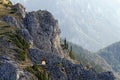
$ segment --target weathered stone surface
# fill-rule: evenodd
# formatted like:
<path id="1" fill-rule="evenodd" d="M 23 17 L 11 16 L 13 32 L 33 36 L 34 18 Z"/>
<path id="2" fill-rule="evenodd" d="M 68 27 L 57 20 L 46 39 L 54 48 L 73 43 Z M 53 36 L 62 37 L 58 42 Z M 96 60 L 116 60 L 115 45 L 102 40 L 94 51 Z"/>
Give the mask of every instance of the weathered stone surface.
<path id="1" fill-rule="evenodd" d="M 9 57 L 5 56 L 1 57 L 0 58 L 0 77 L 1 75 L 0 80 L 16 80 L 16 70 L 15 63 L 14 65 L 12 61 L 10 61 Z"/>
<path id="2" fill-rule="evenodd" d="M 38 80 L 35 76 L 28 72 L 20 71 L 19 70 L 17 74 L 19 75 L 16 77 L 19 77 L 15 80 Z"/>
<path id="3" fill-rule="evenodd" d="M 8 15 L 4 16 L 2 19 L 2 21 L 3 21 L 7 23 L 11 26 L 16 27 L 20 29 L 20 28 L 24 28 L 23 20 L 22 19 L 18 19 L 12 16 L 8 16 L 10 15 L 6 16 Z"/>
<path id="4" fill-rule="evenodd" d="M 66 58 L 60 58 L 59 56 L 52 54 L 51 56 L 51 53 L 47 53 L 41 50 L 37 49 L 31 49 L 29 53 L 30 56 L 33 62 L 38 64 L 40 65 L 42 61 L 42 58 L 45 58 L 46 60 L 46 69 L 49 73 L 50 71 L 51 76 L 51 80 L 114 80 L 114 77 L 112 73 L 111 72 L 101 73 L 98 74 L 94 69 L 87 70 L 85 69 L 84 68 L 81 64 L 74 64 L 68 60 L 64 59 Z"/>
<path id="5" fill-rule="evenodd" d="M 8 23 L 9 25 L 14 26 L 19 28 L 18 22 L 17 21 L 15 17 L 9 16 L 5 16 L 2 18 L 4 22 Z"/>
<path id="6" fill-rule="evenodd" d="M 112 72 L 105 72 L 101 74 L 98 74 L 98 78 L 101 80 L 114 80 L 115 78 Z"/>
<path id="7" fill-rule="evenodd" d="M 24 23 L 29 32 L 33 39 L 34 45 L 36 45 L 37 48 L 38 46 L 38 48 L 47 52 L 51 52 L 62 56 L 63 54 L 62 55 L 62 50 L 60 44 L 60 39 L 59 35 L 60 33 L 60 29 L 59 29 L 57 20 L 55 20 L 51 14 L 52 13 L 50 13 L 47 11 L 42 11 L 40 10 L 36 12 L 31 12 L 27 14 L 24 20 Z"/>
<path id="8" fill-rule="evenodd" d="M 24 5 L 22 5 L 18 3 L 14 5 L 13 8 L 17 10 L 16 13 L 19 14 L 23 19 L 25 17 L 26 13 L 25 8 L 22 6 Z"/>
<path id="9" fill-rule="evenodd" d="M 31 35 L 30 34 L 27 29 L 21 29 L 20 31 L 21 33 L 24 37 L 27 42 L 31 45 L 33 45 L 33 39 Z"/>
<path id="10" fill-rule="evenodd" d="M 31 74 L 32 73 L 26 72 L 23 70 L 19 70 L 18 66 L 20 65 L 15 61 L 15 60 L 10 58 L 6 55 L 2 55 L 4 56 L 0 56 L 0 80 L 36 80 L 38 79 Z"/>

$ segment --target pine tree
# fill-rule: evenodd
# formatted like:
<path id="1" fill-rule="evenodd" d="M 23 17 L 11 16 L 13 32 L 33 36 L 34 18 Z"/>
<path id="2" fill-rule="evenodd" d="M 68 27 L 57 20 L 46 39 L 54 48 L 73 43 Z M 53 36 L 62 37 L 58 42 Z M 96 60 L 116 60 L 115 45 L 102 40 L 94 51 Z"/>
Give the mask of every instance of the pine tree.
<path id="1" fill-rule="evenodd" d="M 73 52 L 72 47 L 71 45 L 69 55 L 71 59 L 75 59 L 74 53 Z"/>
<path id="2" fill-rule="evenodd" d="M 70 48 L 70 53 L 72 53 L 72 45 Z"/>
<path id="3" fill-rule="evenodd" d="M 64 48 L 67 49 L 68 49 L 68 44 L 66 38 L 64 40 Z"/>

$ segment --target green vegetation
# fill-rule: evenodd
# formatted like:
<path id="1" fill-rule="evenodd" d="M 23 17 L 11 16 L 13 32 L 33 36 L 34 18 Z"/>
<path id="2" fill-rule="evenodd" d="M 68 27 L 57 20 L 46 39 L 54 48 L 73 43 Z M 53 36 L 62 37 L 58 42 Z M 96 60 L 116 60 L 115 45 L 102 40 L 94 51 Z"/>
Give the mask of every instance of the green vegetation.
<path id="1" fill-rule="evenodd" d="M 27 56 L 27 52 L 29 48 L 29 44 L 28 43 L 21 34 L 16 27 L 12 26 L 11 27 L 8 23 L 1 21 L 0 22 L 0 37 L 5 37 L 7 40 L 9 42 L 15 45 L 16 45 L 16 49 L 13 49 L 19 54 L 16 55 L 17 59 L 21 61 L 25 61 L 27 59 L 25 59 Z M 18 10 L 12 7 L 12 4 L 9 0 L 8 4 L 6 3 L 5 5 L 4 3 L 0 4 L 0 18 L 1 20 L 4 16 L 8 15 L 6 16 L 11 16 L 12 18 L 12 16 L 16 18 L 19 18 L 20 16 L 16 14 L 17 11 Z M 10 8 L 7 8 L 8 7 Z"/>
<path id="2" fill-rule="evenodd" d="M 10 35 L 10 33 L 8 34 L 10 38 L 9 42 L 10 40 L 12 42 L 20 49 L 14 50 L 19 54 L 17 55 L 18 59 L 18 60 L 25 61 L 26 55 L 27 55 L 27 51 L 29 48 L 29 44 L 28 43 L 23 37 L 20 33 L 19 31 L 15 31 L 17 32 L 15 34 L 11 33 Z"/>
<path id="3" fill-rule="evenodd" d="M 8 24 L 4 22 L 0 22 L 0 35 L 2 35 L 8 33 L 10 33 L 13 29 L 14 31 L 14 27 L 10 27 L 10 25 L 8 25 Z"/>
<path id="4" fill-rule="evenodd" d="M 38 71 L 39 66 L 36 64 L 35 64 L 32 66 L 33 70 Z"/>
<path id="5" fill-rule="evenodd" d="M 0 37 L 7 37 L 8 40 L 7 41 L 12 43 L 16 45 L 17 48 L 15 49 L 14 50 L 18 53 L 16 57 L 17 57 L 17 59 L 21 61 L 25 61 L 26 55 L 27 55 L 27 51 L 29 48 L 29 44 L 28 43 L 17 29 L 18 28 L 12 27 L 6 23 L 4 22 L 0 22 Z"/>
<path id="6" fill-rule="evenodd" d="M 75 59 L 74 53 L 72 49 L 72 45 L 69 52 L 69 55 L 71 59 Z"/>
<path id="7" fill-rule="evenodd" d="M 64 40 L 64 49 L 68 49 L 68 44 L 66 38 Z"/>
<path id="8" fill-rule="evenodd" d="M 17 58 L 17 59 L 21 61 L 25 61 L 26 56 L 25 58 L 26 52 L 24 50 L 16 49 L 14 50 L 18 53 Z"/>
<path id="9" fill-rule="evenodd" d="M 71 47 L 68 46 L 70 46 L 67 41 L 66 38 L 62 41 L 61 39 L 60 43 L 61 41 L 61 45 L 62 49 L 67 51 L 69 56 L 71 59 L 75 59 L 74 52 L 72 49 L 72 45 Z"/>
<path id="10" fill-rule="evenodd" d="M 28 43 L 23 37 L 20 33 L 21 32 L 15 31 L 18 33 L 16 34 L 9 34 L 10 39 L 18 46 L 16 47 L 20 47 L 19 48 L 24 50 L 29 49 L 29 44 Z"/>
<path id="11" fill-rule="evenodd" d="M 87 64 L 89 63 L 93 69 L 94 68 L 97 72 L 103 72 L 104 70 L 101 66 L 101 65 L 96 64 L 95 61 L 91 60 L 92 56 L 94 59 L 95 55 L 94 57 L 93 54 L 90 52 L 77 45 L 73 44 L 69 42 L 68 41 L 69 46 L 72 46 L 72 51 L 75 53 L 73 53 L 75 57 L 75 59 L 81 63 L 82 65 L 86 67 Z"/>
<path id="12" fill-rule="evenodd" d="M 36 64 L 35 63 L 32 67 L 28 67 L 24 69 L 31 73 L 35 75 L 39 80 L 49 80 L 49 76 L 50 76 L 45 70 L 43 66 L 39 66 Z"/>
<path id="13" fill-rule="evenodd" d="M 102 66 L 95 63 L 95 62 L 90 59 L 91 57 L 92 59 L 93 54 L 92 56 L 92 52 L 90 55 L 90 52 L 77 45 L 73 44 L 69 42 L 65 39 L 63 39 L 65 40 L 61 39 L 61 46 L 63 49 L 64 51 L 64 45 L 67 44 L 67 45 L 72 47 L 67 47 L 69 48 L 65 50 L 68 52 L 71 59 L 74 59 L 78 61 L 84 66 L 86 67 L 86 66 L 89 62 L 92 68 L 93 68 L 98 72 L 102 72 L 105 70 L 101 67 Z"/>
<path id="14" fill-rule="evenodd" d="M 8 15 L 6 16 L 12 16 L 16 18 L 22 17 L 18 15 L 20 14 L 15 13 L 17 12 L 17 9 L 13 7 L 11 2 L 7 3 L 9 4 L 5 4 L 1 5 L 0 3 L 0 19 L 4 16 Z"/>
<path id="15" fill-rule="evenodd" d="M 25 70 L 33 74 L 35 74 L 35 72 L 33 68 L 31 67 L 26 67 Z"/>
<path id="16" fill-rule="evenodd" d="M 17 12 L 17 9 L 16 8 L 12 8 L 10 13 L 13 14 Z"/>

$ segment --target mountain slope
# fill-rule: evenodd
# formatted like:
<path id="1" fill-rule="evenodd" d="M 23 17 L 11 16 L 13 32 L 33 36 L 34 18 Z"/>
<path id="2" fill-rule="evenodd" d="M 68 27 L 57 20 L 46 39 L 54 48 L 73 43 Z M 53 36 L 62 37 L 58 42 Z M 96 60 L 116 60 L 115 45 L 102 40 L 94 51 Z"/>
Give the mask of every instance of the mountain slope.
<path id="1" fill-rule="evenodd" d="M 69 42 L 67 43 L 71 46 L 72 46 L 73 51 L 76 58 L 76 60 L 80 61 L 84 66 L 89 65 L 95 68 L 96 71 L 99 72 L 110 71 L 114 72 L 115 77 L 116 75 L 117 80 L 120 80 L 119 69 L 120 69 L 119 66 L 120 62 L 119 62 L 120 60 L 118 59 L 120 54 L 119 55 L 120 42 L 114 44 L 109 46 L 109 47 L 106 48 L 101 50 L 97 53 L 91 53 L 90 51 L 86 50 L 79 46 Z"/>
<path id="2" fill-rule="evenodd" d="M 116 42 L 118 43 L 115 43 L 97 52 L 97 54 L 98 54 L 106 60 L 112 67 L 116 72 L 120 72 L 120 64 L 119 66 L 120 62 L 120 42 Z"/>
<path id="3" fill-rule="evenodd" d="M 26 7 L 28 11 L 34 10 L 38 10 L 39 8 L 44 9 L 46 9 L 53 13 L 55 17 L 59 20 L 61 29 L 62 31 L 62 37 L 64 38 L 66 37 L 69 41 L 82 46 L 82 47 L 91 51 L 96 51 L 105 47 L 111 44 L 120 40 L 120 37 L 118 37 L 120 34 L 120 26 L 119 28 L 120 22 L 120 18 L 119 20 L 120 14 L 120 6 L 118 0 L 90 0 L 92 1 L 86 0 L 51 0 L 53 1 L 46 0 L 32 1 L 28 0 L 25 2 L 24 2 L 20 0 L 20 2 L 24 4 Z M 14 1 L 18 2 L 18 0 L 13 0 L 14 3 Z M 53 3 L 54 1 L 54 5 Z M 32 3 L 32 7 L 31 5 Z M 107 39 L 106 37 L 107 35 Z"/>
<path id="4" fill-rule="evenodd" d="M 100 56 L 89 51 L 79 46 L 69 42 L 67 43 L 71 46 L 72 46 L 73 51 L 76 58 L 76 60 L 80 61 L 84 66 L 89 65 L 90 65 L 95 68 L 97 72 L 109 71 L 113 71 L 112 67 L 103 59 L 105 58 L 100 57 Z"/>
<path id="5" fill-rule="evenodd" d="M 12 5 L 6 3 L 4 4 L 0 4 L 0 6 L 2 6 L 0 10 L 4 10 L 0 12 L 0 80 L 82 80 L 110 80 L 114 80 L 115 78 L 112 72 L 97 73 L 94 69 L 95 68 L 85 69 L 82 64 L 76 64 L 69 56 L 65 57 L 65 53 L 63 53 L 63 51 L 60 45 L 60 36 L 59 38 L 60 33 L 60 29 L 59 29 L 57 20 L 54 19 L 53 15 L 49 12 L 45 10 L 42 10 L 30 12 L 25 12 L 25 8 L 20 4 Z"/>

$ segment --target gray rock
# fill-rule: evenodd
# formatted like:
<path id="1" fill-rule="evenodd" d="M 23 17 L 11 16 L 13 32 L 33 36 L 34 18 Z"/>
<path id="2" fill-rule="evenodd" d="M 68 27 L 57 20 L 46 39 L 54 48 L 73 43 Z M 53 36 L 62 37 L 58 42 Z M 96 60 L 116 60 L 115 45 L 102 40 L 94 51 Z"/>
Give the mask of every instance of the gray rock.
<path id="1" fill-rule="evenodd" d="M 0 69 L 0 77 L 1 75 L 0 80 L 16 80 L 16 69 L 12 64 L 5 62 L 7 63 L 1 64 Z"/>
<path id="2" fill-rule="evenodd" d="M 30 73 L 28 72 L 19 71 L 19 79 L 16 80 L 39 80 L 37 78 Z"/>
<path id="3" fill-rule="evenodd" d="M 62 58 L 57 55 L 52 54 L 51 56 L 51 53 L 47 53 L 41 50 L 37 49 L 30 49 L 29 54 L 31 58 L 33 63 L 36 63 L 40 65 L 42 61 L 43 58 L 46 59 L 46 70 L 51 74 L 50 78 L 51 76 L 51 80 L 113 80 L 115 79 L 113 74 L 111 72 L 109 75 L 109 72 L 101 73 L 98 74 L 94 69 L 87 70 L 85 69 L 84 68 L 81 64 L 74 64 L 70 61 L 65 59 L 66 58 Z"/>
<path id="4" fill-rule="evenodd" d="M 33 39 L 34 45 L 40 49 L 45 51 L 50 52 L 57 54 L 61 56 L 63 55 L 62 52 L 62 50 L 60 44 L 60 39 L 59 35 L 60 33 L 60 29 L 59 29 L 57 20 L 55 20 L 51 14 L 52 13 L 50 13 L 47 11 L 42 11 L 40 10 L 36 12 L 31 12 L 27 14 L 24 20 L 24 23 L 29 32 Z"/>
<path id="5" fill-rule="evenodd" d="M 8 24 L 13 27 L 16 27 L 20 29 L 20 28 L 24 28 L 23 20 L 22 19 L 18 19 L 12 16 L 6 15 L 8 16 L 4 16 L 2 19 L 2 21 L 6 22 Z"/>
<path id="6" fill-rule="evenodd" d="M 38 79 L 31 74 L 32 73 L 26 72 L 23 70 L 21 70 L 18 68 L 19 64 L 13 59 L 12 59 L 6 55 L 2 55 L 4 56 L 0 56 L 0 80 L 36 80 Z"/>
<path id="7" fill-rule="evenodd" d="M 114 80 L 115 78 L 112 72 L 103 72 L 105 73 L 98 74 L 98 78 L 101 80 Z"/>
<path id="8" fill-rule="evenodd" d="M 21 29 L 20 32 L 22 35 L 23 37 L 24 35 L 25 40 L 30 43 L 30 41 L 33 41 L 33 39 L 31 35 L 30 34 L 27 29 Z"/>
<path id="9" fill-rule="evenodd" d="M 25 8 L 23 7 L 24 6 L 19 3 L 16 4 L 12 7 L 18 11 L 15 13 L 19 14 L 23 19 L 25 17 L 26 13 Z"/>
<path id="10" fill-rule="evenodd" d="M 11 26 L 13 26 L 19 28 L 20 27 L 16 18 L 11 16 L 5 16 L 1 19 L 3 19 L 3 21 L 7 23 Z"/>

